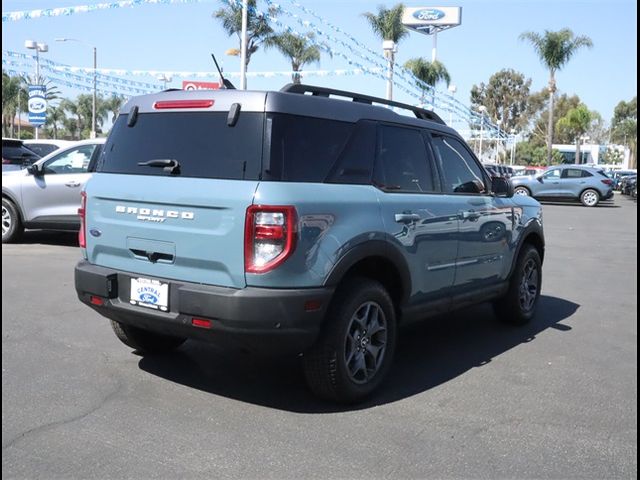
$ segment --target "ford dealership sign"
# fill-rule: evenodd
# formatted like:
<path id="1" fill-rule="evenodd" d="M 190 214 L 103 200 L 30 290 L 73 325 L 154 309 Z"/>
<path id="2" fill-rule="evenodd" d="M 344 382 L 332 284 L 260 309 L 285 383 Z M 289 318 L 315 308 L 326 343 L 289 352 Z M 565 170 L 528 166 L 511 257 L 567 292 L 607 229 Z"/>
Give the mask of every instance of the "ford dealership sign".
<path id="1" fill-rule="evenodd" d="M 443 11 L 436 9 L 420 9 L 412 13 L 413 17 L 419 20 L 425 21 L 432 21 L 439 20 L 444 17 L 445 17 L 445 13 Z"/>
<path id="2" fill-rule="evenodd" d="M 405 8 L 403 15 L 402 22 L 407 28 L 423 31 L 423 33 L 432 33 L 432 30 L 440 30 L 456 26 L 461 24 L 461 7 L 416 7 L 414 8 Z"/>

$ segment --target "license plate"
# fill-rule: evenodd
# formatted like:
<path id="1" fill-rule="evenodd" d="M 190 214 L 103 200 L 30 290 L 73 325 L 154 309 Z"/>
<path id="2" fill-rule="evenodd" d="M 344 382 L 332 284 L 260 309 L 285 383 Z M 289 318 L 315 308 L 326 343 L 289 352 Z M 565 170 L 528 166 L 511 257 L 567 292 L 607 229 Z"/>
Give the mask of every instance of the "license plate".
<path id="1" fill-rule="evenodd" d="M 131 304 L 163 311 L 168 311 L 169 283 L 162 283 L 156 280 L 141 278 L 131 278 L 130 302 Z"/>

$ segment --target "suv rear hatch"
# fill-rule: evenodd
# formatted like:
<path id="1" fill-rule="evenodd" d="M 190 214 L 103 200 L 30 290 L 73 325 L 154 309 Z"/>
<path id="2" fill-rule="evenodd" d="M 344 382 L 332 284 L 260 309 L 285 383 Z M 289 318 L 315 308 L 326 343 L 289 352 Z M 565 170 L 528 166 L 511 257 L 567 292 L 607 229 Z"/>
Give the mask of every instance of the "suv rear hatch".
<path id="1" fill-rule="evenodd" d="M 184 91 L 133 99 L 116 121 L 97 164 L 97 174 L 87 183 L 85 233 L 87 259 L 94 264 L 146 276 L 238 288 L 244 287 L 244 226 L 246 209 L 253 203 L 261 166 L 264 114 L 264 93 L 232 92 L 200 92 L 185 98 Z M 255 111 L 246 111 L 244 106 L 235 120 L 229 114 L 232 100 L 241 96 Z M 209 101 L 199 101 L 204 95 Z"/>

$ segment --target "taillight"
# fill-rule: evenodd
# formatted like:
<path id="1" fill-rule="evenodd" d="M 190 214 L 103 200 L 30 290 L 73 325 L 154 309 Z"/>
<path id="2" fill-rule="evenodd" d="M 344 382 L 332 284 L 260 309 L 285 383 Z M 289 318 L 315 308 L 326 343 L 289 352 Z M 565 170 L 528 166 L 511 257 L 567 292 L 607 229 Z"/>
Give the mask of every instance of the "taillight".
<path id="1" fill-rule="evenodd" d="M 610 179 L 603 179 L 600 181 L 606 185 L 612 185 L 613 183 L 614 182 Z"/>
<path id="2" fill-rule="evenodd" d="M 86 227 L 86 192 L 82 190 L 81 195 L 81 205 L 78 210 L 78 214 L 80 218 L 80 228 L 78 238 L 80 248 L 86 248 L 86 231 L 85 233 Z"/>
<path id="3" fill-rule="evenodd" d="M 264 273 L 274 269 L 284 262 L 295 249 L 296 229 L 296 212 L 294 206 L 267 206 L 253 205 L 247 208 L 245 224 L 245 271 L 249 273 Z"/>

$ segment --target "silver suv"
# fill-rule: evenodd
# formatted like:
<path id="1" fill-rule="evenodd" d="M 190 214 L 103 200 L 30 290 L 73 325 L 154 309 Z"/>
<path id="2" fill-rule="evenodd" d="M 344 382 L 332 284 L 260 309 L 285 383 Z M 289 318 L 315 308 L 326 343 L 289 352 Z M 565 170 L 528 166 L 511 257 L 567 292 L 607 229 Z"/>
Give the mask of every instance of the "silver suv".
<path id="1" fill-rule="evenodd" d="M 538 199 L 555 199 L 580 200 L 583 205 L 589 207 L 594 207 L 602 200 L 607 200 L 613 196 L 613 180 L 601 169 L 576 165 L 562 165 L 549 168 L 541 174 L 521 177 L 513 177 L 511 181 L 513 185 L 515 195 L 533 196 Z"/>
<path id="2" fill-rule="evenodd" d="M 25 228 L 78 231 L 80 224 L 77 210 L 80 206 L 80 192 L 91 175 L 96 158 L 105 139 L 95 139 L 76 142 L 67 147 L 55 151 L 24 169 L 2 173 L 2 243 L 17 241 Z"/>

